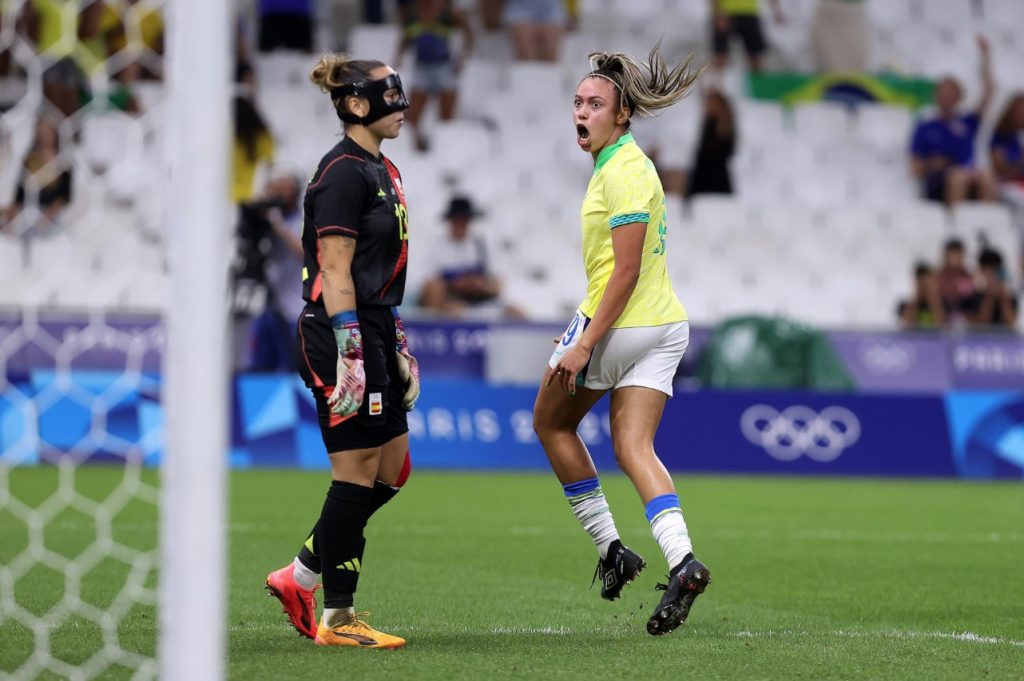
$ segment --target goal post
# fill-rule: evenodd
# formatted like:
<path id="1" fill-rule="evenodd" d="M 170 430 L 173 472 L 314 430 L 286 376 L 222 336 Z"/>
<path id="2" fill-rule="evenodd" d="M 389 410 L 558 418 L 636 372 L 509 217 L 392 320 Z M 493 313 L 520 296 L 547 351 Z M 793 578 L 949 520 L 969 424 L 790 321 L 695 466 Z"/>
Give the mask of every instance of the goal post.
<path id="1" fill-rule="evenodd" d="M 232 33 L 231 13 L 234 3 L 203 0 L 170 0 L 168 4 L 167 111 L 169 172 L 167 230 L 169 248 L 170 294 L 165 321 L 168 333 L 165 361 L 166 450 L 162 465 L 161 545 L 159 670 L 161 679 L 198 681 L 224 678 L 226 602 L 226 470 L 228 458 L 229 373 L 228 350 L 228 289 L 229 237 L 233 218 L 229 203 L 230 120 Z"/>

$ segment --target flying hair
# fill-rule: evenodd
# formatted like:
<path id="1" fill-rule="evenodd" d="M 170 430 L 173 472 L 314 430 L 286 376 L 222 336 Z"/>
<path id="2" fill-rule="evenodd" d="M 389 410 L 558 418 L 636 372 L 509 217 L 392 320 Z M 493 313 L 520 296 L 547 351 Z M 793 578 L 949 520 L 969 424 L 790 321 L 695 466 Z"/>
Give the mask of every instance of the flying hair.
<path id="1" fill-rule="evenodd" d="M 617 52 L 596 52 L 589 55 L 592 70 L 585 77 L 599 77 L 613 82 L 620 94 L 620 107 L 627 108 L 631 114 L 644 118 L 652 117 L 657 110 L 669 107 L 684 98 L 690 91 L 704 69 L 692 70 L 693 53 L 689 55 L 686 60 L 672 68 L 668 66 L 661 54 L 660 41 L 649 53 L 646 64 L 642 64 L 626 54 Z"/>

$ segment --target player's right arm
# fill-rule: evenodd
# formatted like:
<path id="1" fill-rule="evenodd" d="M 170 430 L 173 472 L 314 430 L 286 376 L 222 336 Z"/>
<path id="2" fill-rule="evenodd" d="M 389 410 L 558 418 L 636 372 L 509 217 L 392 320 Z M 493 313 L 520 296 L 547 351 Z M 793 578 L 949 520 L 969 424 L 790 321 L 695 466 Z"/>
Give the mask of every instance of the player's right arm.
<path id="1" fill-rule="evenodd" d="M 314 186 L 317 192 L 313 220 L 318 236 L 318 253 L 322 283 L 322 299 L 333 329 L 339 351 L 336 384 L 328 403 L 333 412 L 342 416 L 350 416 L 356 413 L 361 405 L 365 388 L 362 339 L 356 309 L 357 303 L 356 290 L 352 270 L 359 224 L 369 200 L 367 182 L 358 168 L 351 163 L 340 161 L 328 167 Z"/>

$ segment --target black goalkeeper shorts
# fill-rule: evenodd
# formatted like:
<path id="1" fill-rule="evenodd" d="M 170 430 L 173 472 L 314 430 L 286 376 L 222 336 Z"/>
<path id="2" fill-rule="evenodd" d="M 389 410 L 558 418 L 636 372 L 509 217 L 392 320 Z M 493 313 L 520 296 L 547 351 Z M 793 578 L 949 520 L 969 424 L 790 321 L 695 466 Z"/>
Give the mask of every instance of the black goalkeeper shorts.
<path id="1" fill-rule="evenodd" d="M 408 431 L 406 412 L 402 404 L 405 386 L 399 375 L 396 357 L 396 334 L 394 318 L 389 307 L 379 306 L 360 307 L 356 310 L 361 330 L 366 378 L 366 389 L 363 402 L 356 414 L 344 419 L 330 411 L 327 402 L 336 384 L 338 350 L 332 326 L 324 306 L 308 303 L 298 319 L 298 360 L 299 372 L 308 388 L 313 392 L 323 441 L 329 453 L 340 451 L 378 447 Z"/>

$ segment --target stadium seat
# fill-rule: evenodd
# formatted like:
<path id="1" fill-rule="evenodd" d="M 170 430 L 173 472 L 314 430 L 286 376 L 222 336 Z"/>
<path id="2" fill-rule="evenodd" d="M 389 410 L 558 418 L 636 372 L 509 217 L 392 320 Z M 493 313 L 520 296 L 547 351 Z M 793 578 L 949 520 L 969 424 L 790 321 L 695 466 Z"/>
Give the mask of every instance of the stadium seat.
<path id="1" fill-rule="evenodd" d="M 491 134 L 482 125 L 471 122 L 454 120 L 456 121 L 438 122 L 431 131 L 432 145 L 429 156 L 435 161 L 440 171 L 444 174 L 456 176 L 464 169 L 491 157 L 494 145 Z"/>
<path id="2" fill-rule="evenodd" d="M 380 25 L 360 24 L 353 28 L 349 35 L 349 52 L 361 59 L 373 59 L 388 63 L 394 62 L 401 40 L 401 28 L 396 25 L 384 24 Z"/>
<path id="3" fill-rule="evenodd" d="M 12 282 L 21 278 L 24 261 L 24 248 L 22 242 L 15 237 L 0 233 L 0 282 Z"/>
<path id="4" fill-rule="evenodd" d="M 988 25 L 1001 25 L 1009 27 L 1015 27 L 1018 32 L 1024 23 L 1024 6 L 1017 0 L 981 0 L 981 8 L 984 19 Z"/>
<path id="5" fill-rule="evenodd" d="M 975 13 L 973 0 L 942 0 L 942 3 L 930 2 L 922 2 L 920 8 L 920 20 L 924 23 L 935 28 L 972 34 L 977 17 Z"/>
<path id="6" fill-rule="evenodd" d="M 920 192 L 917 180 L 911 175 L 907 160 L 891 165 L 866 166 L 851 176 L 851 196 L 868 205 L 877 207 L 897 201 L 913 200 Z"/>
<path id="7" fill-rule="evenodd" d="M 302 52 L 284 51 L 279 50 L 268 53 L 260 53 L 255 56 L 254 63 L 254 69 L 260 89 L 267 87 L 286 87 L 293 90 L 309 86 L 308 75 L 316 60 L 310 55 Z"/>
<path id="8" fill-rule="evenodd" d="M 917 13 L 916 0 L 868 0 L 867 7 L 870 23 L 888 30 L 900 30 L 917 21 Z"/>
<path id="9" fill-rule="evenodd" d="M 912 113 L 905 107 L 876 104 L 863 104 L 857 107 L 855 133 L 858 140 L 869 147 L 881 159 L 906 159 L 914 122 Z"/>
<path id="10" fill-rule="evenodd" d="M 85 163 L 95 172 L 102 173 L 123 161 L 137 160 L 141 155 L 144 145 L 144 130 L 137 120 L 128 114 L 117 112 L 105 112 L 98 114 L 86 114 L 81 120 L 81 141 L 80 152 Z"/>
<path id="11" fill-rule="evenodd" d="M 826 210 L 845 203 L 850 197 L 851 187 L 844 173 L 833 171 L 825 171 L 820 173 L 807 174 L 793 179 L 792 188 L 793 197 L 799 202 L 814 210 Z"/>
<path id="12" fill-rule="evenodd" d="M 707 195 L 694 196 L 691 203 L 691 212 L 696 229 L 719 235 L 742 233 L 747 230 L 747 213 L 744 205 L 731 196 Z"/>
<path id="13" fill-rule="evenodd" d="M 459 75 L 459 91 L 461 95 L 457 98 L 456 111 L 457 118 L 467 120 L 491 118 L 493 113 L 486 104 L 500 90 L 504 76 L 502 65 L 496 62 L 475 58 L 470 58 Z"/>
<path id="14" fill-rule="evenodd" d="M 888 224 L 890 232 L 894 234 L 915 233 L 925 232 L 931 235 L 944 235 L 950 232 L 948 215 L 943 206 L 939 203 L 912 199 L 900 201 L 892 201 L 878 206 L 884 221 Z"/>
<path id="15" fill-rule="evenodd" d="M 758 100 L 745 100 L 737 103 L 736 110 L 740 138 L 745 143 L 751 140 L 757 140 L 762 143 L 773 144 L 777 146 L 785 146 L 790 139 L 789 132 L 786 122 L 784 109 L 777 103 Z"/>

